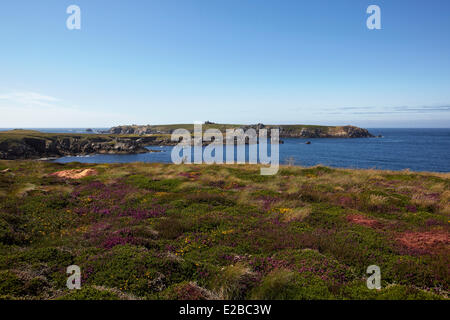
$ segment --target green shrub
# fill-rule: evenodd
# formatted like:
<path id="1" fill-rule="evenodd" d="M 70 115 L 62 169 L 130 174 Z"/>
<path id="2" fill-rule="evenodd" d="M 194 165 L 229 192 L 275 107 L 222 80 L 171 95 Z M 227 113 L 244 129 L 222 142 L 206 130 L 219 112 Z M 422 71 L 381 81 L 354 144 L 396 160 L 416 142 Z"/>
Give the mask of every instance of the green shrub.
<path id="1" fill-rule="evenodd" d="M 64 269 L 73 264 L 74 256 L 70 252 L 59 249 L 59 248 L 48 247 L 46 248 L 37 248 L 29 249 L 18 255 L 17 258 L 18 260 L 26 262 L 30 264 L 36 264 L 43 263 L 55 270 Z"/>
<path id="2" fill-rule="evenodd" d="M 241 300 L 245 298 L 251 288 L 255 285 L 256 281 L 256 274 L 252 273 L 250 269 L 244 265 L 239 264 L 228 266 L 219 271 L 216 275 L 211 281 L 211 286 L 214 290 L 223 299 L 229 300 L 234 299 Z"/>
<path id="3" fill-rule="evenodd" d="M 324 174 L 328 174 L 336 171 L 336 169 L 334 169 L 327 167 L 318 165 L 318 166 L 313 167 L 301 170 L 301 174 L 306 176 L 307 175 L 312 175 L 319 176 Z"/>
<path id="4" fill-rule="evenodd" d="M 232 168 L 227 168 L 228 171 L 234 176 L 240 179 L 249 181 L 257 183 L 265 182 L 270 180 L 270 176 L 265 176 L 260 174 L 260 170 L 251 170 Z"/>
<path id="5" fill-rule="evenodd" d="M 169 217 L 169 218 L 159 220 L 156 226 L 156 228 L 159 233 L 161 238 L 166 239 L 175 239 L 177 238 L 186 232 L 190 231 L 192 227 L 192 222 L 184 220 L 180 218 Z"/>
<path id="6" fill-rule="evenodd" d="M 32 296 L 37 296 L 42 292 L 46 290 L 46 289 L 49 285 L 45 278 L 41 277 L 36 277 L 24 283 L 24 291 L 27 295 Z"/>
<path id="7" fill-rule="evenodd" d="M 0 242 L 6 244 L 12 244 L 15 242 L 14 231 L 11 226 L 5 219 L 1 218 L 0 219 Z"/>
<path id="8" fill-rule="evenodd" d="M 333 294 L 329 291 L 327 284 L 319 277 L 311 273 L 298 273 L 285 269 L 277 269 L 263 278 L 259 286 L 258 286 L 251 292 L 250 299 L 265 300 L 319 300 L 332 299 L 334 298 Z"/>
<path id="9" fill-rule="evenodd" d="M 193 282 L 184 281 L 173 285 L 168 288 L 160 294 L 156 295 L 158 299 L 173 300 L 208 300 L 216 298 L 212 293 L 207 290 L 203 288 L 198 286 L 197 284 Z"/>
<path id="10" fill-rule="evenodd" d="M 58 300 L 118 300 L 119 298 L 117 295 L 109 291 L 105 290 L 99 290 L 95 288 L 89 287 L 84 287 L 78 290 L 73 290 L 69 293 L 63 296 L 58 298 Z"/>
<path id="11" fill-rule="evenodd" d="M 114 288 L 127 292 L 144 295 L 148 287 L 148 281 L 149 277 L 144 276 L 148 269 L 147 261 L 151 255 L 145 248 L 129 245 L 117 245 L 110 250 L 107 254 L 100 256 L 98 260 L 93 261 L 86 267 L 81 266 L 82 270 L 92 270 L 87 280 L 87 283 Z"/>
<path id="12" fill-rule="evenodd" d="M 419 256 L 420 257 L 407 256 L 405 255 L 392 257 L 382 268 L 383 272 L 383 276 L 382 278 L 391 283 L 396 283 L 408 285 L 412 283 L 419 287 L 441 287 L 445 290 L 448 290 L 450 283 L 450 276 L 448 272 L 449 258 L 445 257 Z"/>
<path id="13" fill-rule="evenodd" d="M 381 290 L 373 289 L 368 289 L 365 281 L 360 280 L 348 284 L 342 287 L 340 294 L 341 298 L 345 299 L 360 300 L 429 300 L 442 299 L 439 296 L 432 293 L 409 286 L 401 285 L 392 285 L 385 287 L 382 286 Z"/>
<path id="14" fill-rule="evenodd" d="M 193 193 L 186 196 L 188 203 L 192 204 L 196 203 L 203 204 L 207 204 L 211 206 L 222 206 L 226 207 L 233 206 L 235 205 L 235 201 L 231 199 L 227 198 L 225 194 L 220 194 L 201 192 L 203 193 Z"/>
<path id="15" fill-rule="evenodd" d="M 6 295 L 17 296 L 18 296 L 24 293 L 24 282 L 14 273 L 10 271 L 0 271 L 0 296 Z"/>
<path id="16" fill-rule="evenodd" d="M 128 182 L 135 186 L 139 188 L 151 190 L 161 192 L 166 192 L 175 190 L 182 182 L 181 180 L 177 179 L 173 179 L 153 180 L 148 178 L 144 176 L 138 175 L 133 175 L 128 178 Z"/>

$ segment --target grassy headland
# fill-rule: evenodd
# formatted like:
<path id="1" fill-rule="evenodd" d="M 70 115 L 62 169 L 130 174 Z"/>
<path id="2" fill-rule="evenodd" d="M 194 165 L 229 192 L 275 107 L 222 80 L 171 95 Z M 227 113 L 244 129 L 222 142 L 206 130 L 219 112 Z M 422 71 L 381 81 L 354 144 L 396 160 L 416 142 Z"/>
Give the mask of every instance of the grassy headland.
<path id="1" fill-rule="evenodd" d="M 276 176 L 260 176 L 258 166 L 242 165 L 178 165 L 141 163 L 86 165 L 77 163 L 63 164 L 31 161 L 0 161 L 0 296 L 5 299 L 323 299 L 436 299 L 449 297 L 449 256 L 450 174 L 334 169 L 319 166 L 311 168 L 282 167 Z M 81 267 L 82 290 L 69 291 L 66 287 L 66 267 L 74 264 Z M 370 290 L 366 288 L 367 267 L 375 264 L 381 268 L 382 290 Z M 61 179 L 50 174 L 67 169 L 92 169 L 96 174 L 80 179 Z"/>
<path id="2" fill-rule="evenodd" d="M 207 122 L 202 125 L 202 130 L 215 129 L 219 129 L 224 135 L 227 129 L 234 129 L 241 128 L 245 130 L 252 128 L 257 131 L 260 129 L 267 129 L 270 134 L 270 129 L 278 129 L 280 138 L 294 137 L 292 138 L 329 138 L 333 137 L 346 138 L 351 138 L 374 137 L 365 129 L 349 125 L 347 126 L 330 126 L 308 125 L 272 125 L 256 124 L 252 125 L 232 124 L 220 124 L 209 122 Z M 118 134 L 171 134 L 174 130 L 183 128 L 191 132 L 194 131 L 194 124 L 172 124 L 168 125 L 128 125 L 113 127 L 107 133 Z"/>

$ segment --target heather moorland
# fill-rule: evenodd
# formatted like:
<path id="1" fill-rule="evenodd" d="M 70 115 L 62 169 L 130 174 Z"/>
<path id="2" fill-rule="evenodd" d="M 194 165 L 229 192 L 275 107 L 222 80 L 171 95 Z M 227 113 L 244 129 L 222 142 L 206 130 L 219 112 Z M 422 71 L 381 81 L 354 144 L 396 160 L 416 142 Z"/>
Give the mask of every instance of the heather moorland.
<path id="1" fill-rule="evenodd" d="M 34 161 L 0 161 L 0 297 L 4 299 L 439 299 L 448 298 L 449 282 L 449 256 L 450 174 L 338 169 L 321 166 L 309 167 L 282 166 L 276 176 L 261 176 L 257 165 L 184 165 L 135 163 L 121 164 L 62 164 Z M 81 267 L 82 290 L 68 290 L 66 268 L 76 264 Z M 377 264 L 381 268 L 382 290 L 368 290 L 366 268 Z"/>

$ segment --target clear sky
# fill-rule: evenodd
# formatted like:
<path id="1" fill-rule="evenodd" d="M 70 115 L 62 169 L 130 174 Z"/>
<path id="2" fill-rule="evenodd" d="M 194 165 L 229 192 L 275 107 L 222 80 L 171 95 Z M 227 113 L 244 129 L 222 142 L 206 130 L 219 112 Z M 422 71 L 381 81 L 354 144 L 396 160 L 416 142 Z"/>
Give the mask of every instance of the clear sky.
<path id="1" fill-rule="evenodd" d="M 310 0 L 306 1 L 296 0 L 81 0 L 1 0 L 0 9 L 0 127 L 105 127 L 122 124 L 190 123 L 207 120 L 224 123 L 295 123 L 339 125 L 352 124 L 367 127 L 450 127 L 450 1 L 446 0 Z M 67 30 L 66 25 L 66 8 L 73 3 L 81 8 L 81 30 Z M 370 30 L 366 27 L 367 7 L 373 3 L 381 8 L 381 30 Z"/>

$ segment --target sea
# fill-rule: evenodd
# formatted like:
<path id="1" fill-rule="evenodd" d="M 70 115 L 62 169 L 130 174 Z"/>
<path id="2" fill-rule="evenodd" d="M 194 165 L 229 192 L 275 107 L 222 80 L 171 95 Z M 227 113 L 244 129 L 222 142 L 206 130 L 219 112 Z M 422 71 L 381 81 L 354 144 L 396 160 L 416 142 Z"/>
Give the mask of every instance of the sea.
<path id="1" fill-rule="evenodd" d="M 368 128 L 369 132 L 376 136 L 380 135 L 380 138 L 355 138 L 351 139 L 341 138 L 282 138 L 284 143 L 279 145 L 279 158 L 280 164 L 286 164 L 306 166 L 322 165 L 341 168 L 367 168 L 393 170 L 402 170 L 407 169 L 414 171 L 450 172 L 450 128 L 417 129 L 393 128 Z M 172 146 L 148 146 L 149 150 L 157 151 L 143 154 L 119 155 L 108 155 L 100 154 L 96 155 L 63 157 L 52 161 L 62 163 L 74 162 L 89 163 L 113 163 L 146 162 L 171 163 Z M 63 128 L 55 129 L 35 128 L 35 130 L 54 133 L 86 133 L 86 128 Z M 108 128 L 93 128 L 93 131 L 98 133 Z M 248 146 L 245 146 L 246 151 L 248 155 Z M 305 144 L 308 140 L 311 144 Z"/>

